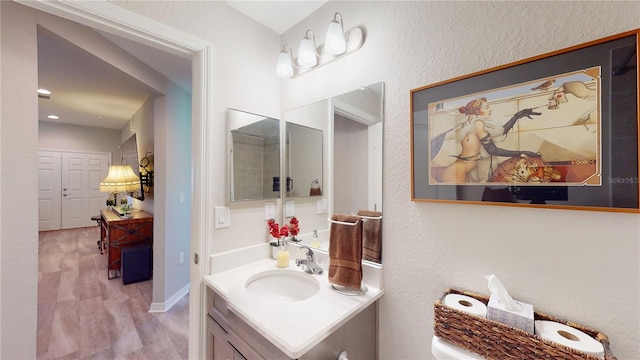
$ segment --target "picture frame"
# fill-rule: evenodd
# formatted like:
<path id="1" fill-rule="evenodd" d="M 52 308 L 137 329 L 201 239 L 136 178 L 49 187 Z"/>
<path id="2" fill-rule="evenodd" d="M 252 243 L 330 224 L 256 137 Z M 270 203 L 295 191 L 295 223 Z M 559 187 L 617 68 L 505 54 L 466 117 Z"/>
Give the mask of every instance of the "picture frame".
<path id="1" fill-rule="evenodd" d="M 638 51 L 640 28 L 630 31 L 410 90 L 412 201 L 530 207 L 640 213 L 639 128 L 639 100 Z"/>

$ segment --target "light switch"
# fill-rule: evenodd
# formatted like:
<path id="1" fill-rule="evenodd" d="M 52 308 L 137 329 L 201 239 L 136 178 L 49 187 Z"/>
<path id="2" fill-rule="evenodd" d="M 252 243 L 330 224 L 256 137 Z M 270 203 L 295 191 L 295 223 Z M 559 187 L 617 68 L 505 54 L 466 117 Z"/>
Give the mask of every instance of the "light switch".
<path id="1" fill-rule="evenodd" d="M 317 199 L 317 214 L 320 214 L 327 213 L 327 198 Z"/>
<path id="2" fill-rule="evenodd" d="M 179 195 L 179 203 L 180 205 L 184 204 L 185 199 L 184 194 L 185 193 L 180 192 Z"/>
<path id="3" fill-rule="evenodd" d="M 214 227 L 217 228 L 228 228 L 230 225 L 230 219 L 229 208 L 226 206 L 216 206 L 214 212 L 215 210 L 215 217 L 214 221 L 215 223 Z"/>
<path id="4" fill-rule="evenodd" d="M 273 202 L 266 202 L 265 205 L 265 220 L 274 219 L 275 217 L 275 203 Z"/>
<path id="5" fill-rule="evenodd" d="M 285 217 L 289 218 L 294 216 L 295 212 L 294 201 L 289 200 L 291 201 L 286 201 L 285 206 Z"/>

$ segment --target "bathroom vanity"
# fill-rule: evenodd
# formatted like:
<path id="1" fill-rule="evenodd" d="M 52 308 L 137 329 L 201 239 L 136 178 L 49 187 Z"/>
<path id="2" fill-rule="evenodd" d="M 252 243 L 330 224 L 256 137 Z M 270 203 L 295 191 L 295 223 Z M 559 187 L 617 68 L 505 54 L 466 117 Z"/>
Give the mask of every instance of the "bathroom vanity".
<path id="1" fill-rule="evenodd" d="M 313 275 L 305 273 L 292 262 L 289 268 L 277 269 L 273 259 L 264 259 L 203 278 L 207 287 L 206 305 L 207 311 L 207 359 L 336 359 L 341 351 L 346 350 L 350 359 L 377 359 L 377 301 L 382 295 L 382 290 L 368 284 L 368 291 L 363 295 L 351 296 L 338 293 L 329 285 L 327 275 Z"/>

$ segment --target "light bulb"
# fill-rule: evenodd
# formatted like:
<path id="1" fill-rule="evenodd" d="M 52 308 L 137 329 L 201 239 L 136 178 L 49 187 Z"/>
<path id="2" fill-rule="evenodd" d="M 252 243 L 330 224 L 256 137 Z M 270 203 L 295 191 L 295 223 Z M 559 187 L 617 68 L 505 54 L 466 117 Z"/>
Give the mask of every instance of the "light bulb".
<path id="1" fill-rule="evenodd" d="M 300 43 L 298 55 L 298 64 L 302 67 L 309 68 L 313 67 L 317 65 L 316 49 L 315 44 L 312 40 L 305 36 Z"/>
<path id="2" fill-rule="evenodd" d="M 325 46 L 324 48 L 327 53 L 334 55 L 339 55 L 343 54 L 346 50 L 346 42 L 342 24 L 335 20 L 332 20 L 329 25 L 326 36 Z"/>
<path id="3" fill-rule="evenodd" d="M 277 76 L 285 78 L 289 78 L 293 76 L 293 68 L 291 58 L 285 51 L 279 53 L 276 71 Z"/>

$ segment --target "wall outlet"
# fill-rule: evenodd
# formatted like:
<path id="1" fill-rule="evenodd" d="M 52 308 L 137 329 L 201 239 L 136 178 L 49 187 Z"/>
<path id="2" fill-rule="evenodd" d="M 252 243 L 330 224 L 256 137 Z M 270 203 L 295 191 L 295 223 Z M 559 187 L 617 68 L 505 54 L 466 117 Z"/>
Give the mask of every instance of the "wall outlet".
<path id="1" fill-rule="evenodd" d="M 179 264 L 183 264 L 184 262 L 184 252 L 180 252 L 179 255 Z"/>
<path id="2" fill-rule="evenodd" d="M 275 203 L 273 202 L 268 202 L 266 203 L 265 204 L 265 220 L 274 219 L 275 219 Z"/>
<path id="3" fill-rule="evenodd" d="M 295 208 L 294 201 L 289 200 L 291 201 L 285 201 L 285 217 L 289 218 L 294 216 L 295 212 Z"/>
<path id="4" fill-rule="evenodd" d="M 185 200 L 185 198 L 184 193 L 180 192 L 179 195 L 179 203 L 180 205 L 184 204 Z"/>
<path id="5" fill-rule="evenodd" d="M 321 198 L 323 199 L 318 199 L 316 204 L 317 208 L 317 214 L 322 214 L 327 213 L 327 199 L 325 198 Z"/>

